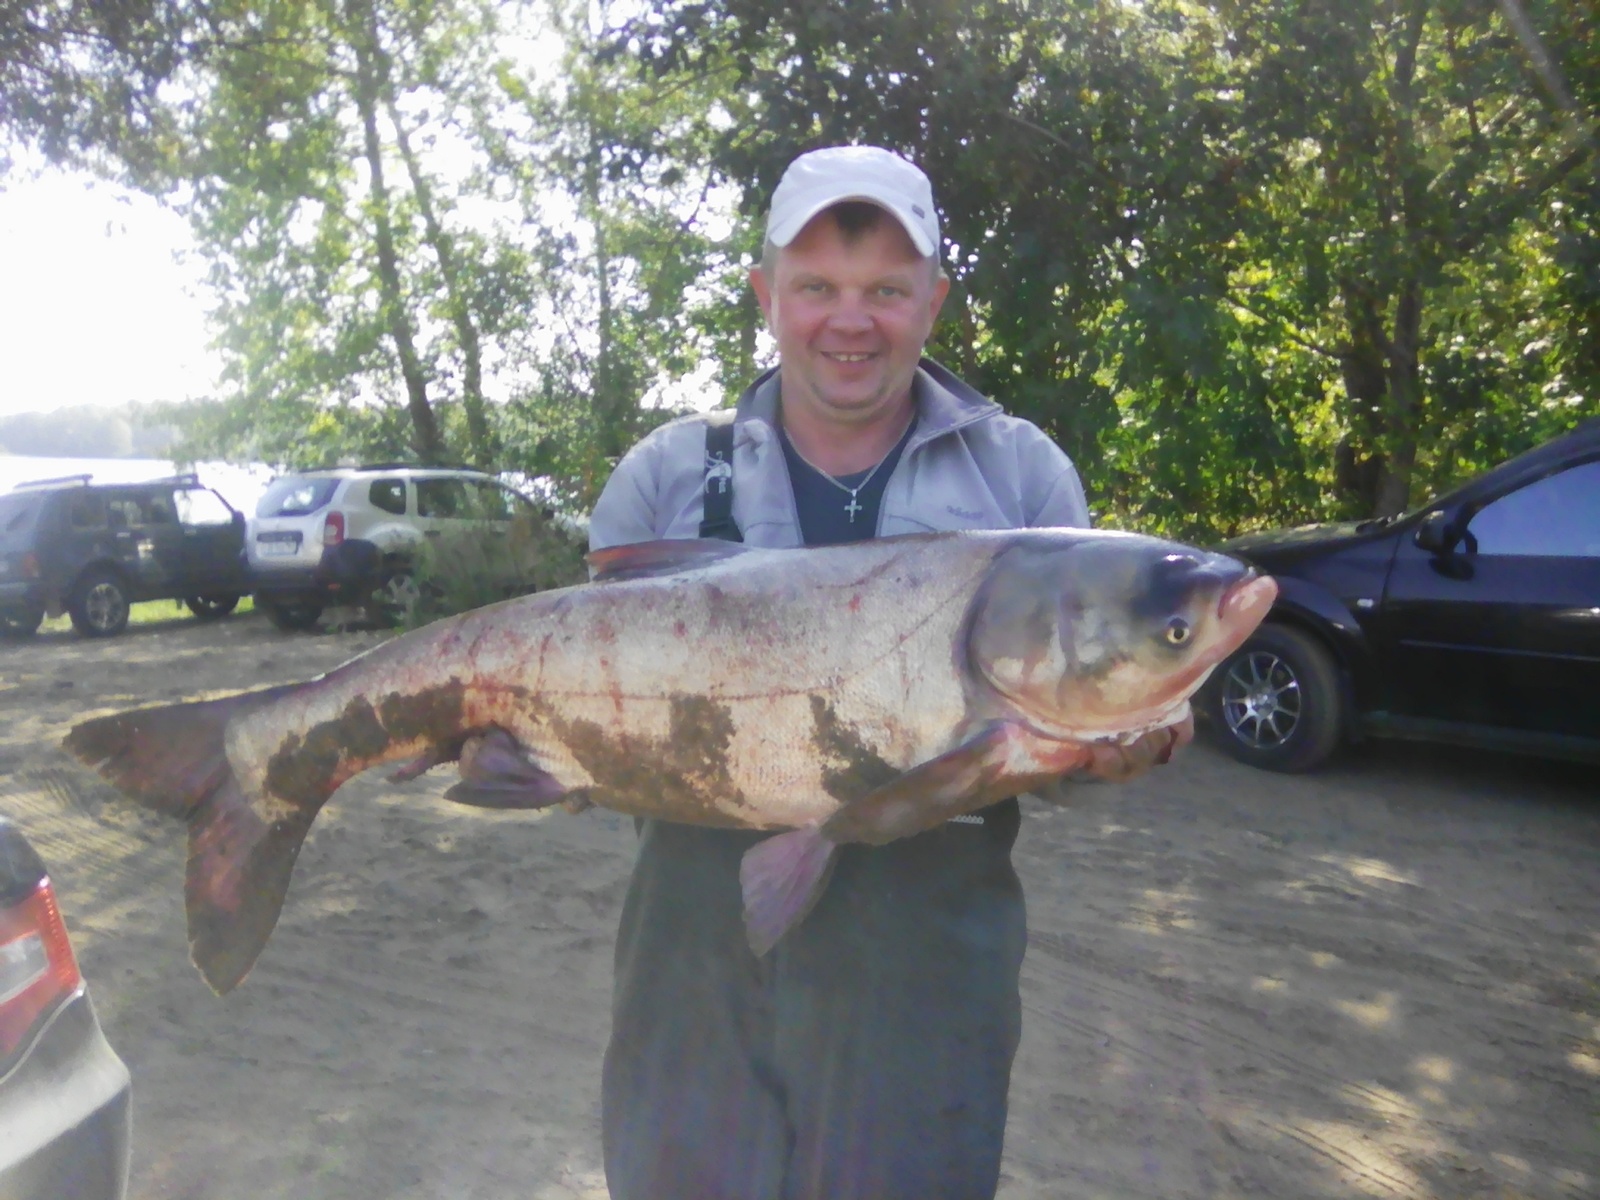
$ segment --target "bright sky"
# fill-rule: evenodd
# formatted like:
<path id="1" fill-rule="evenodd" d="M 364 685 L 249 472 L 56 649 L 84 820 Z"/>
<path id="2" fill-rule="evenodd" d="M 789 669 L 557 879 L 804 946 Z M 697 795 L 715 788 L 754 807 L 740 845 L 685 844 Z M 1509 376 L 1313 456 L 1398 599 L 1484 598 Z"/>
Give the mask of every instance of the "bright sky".
<path id="1" fill-rule="evenodd" d="M 129 400 L 176 400 L 212 394 L 217 361 L 208 350 L 199 259 L 179 264 L 173 257 L 191 246 L 184 220 L 147 197 L 57 171 L 32 180 L 12 176 L 0 191 L 0 413 L 47 412 L 79 404 L 119 404 Z"/>

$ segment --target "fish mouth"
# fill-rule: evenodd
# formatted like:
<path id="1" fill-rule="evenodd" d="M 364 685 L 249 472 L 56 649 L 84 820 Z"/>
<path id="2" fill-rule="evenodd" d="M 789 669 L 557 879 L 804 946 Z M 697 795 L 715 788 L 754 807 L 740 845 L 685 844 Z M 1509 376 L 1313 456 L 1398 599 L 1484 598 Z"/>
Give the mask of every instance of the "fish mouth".
<path id="1" fill-rule="evenodd" d="M 1258 574 L 1252 570 L 1224 589 L 1220 594 L 1217 607 L 1217 618 L 1224 626 L 1241 631 L 1238 641 L 1225 652 L 1231 652 L 1265 617 L 1278 593 L 1278 586 L 1272 577 Z"/>

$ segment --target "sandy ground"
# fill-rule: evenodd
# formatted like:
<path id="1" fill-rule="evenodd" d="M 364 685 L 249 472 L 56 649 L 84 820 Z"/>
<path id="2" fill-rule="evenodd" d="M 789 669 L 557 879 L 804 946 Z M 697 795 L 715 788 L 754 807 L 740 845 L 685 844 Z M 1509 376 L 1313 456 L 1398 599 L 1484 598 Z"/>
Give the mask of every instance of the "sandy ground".
<path id="1" fill-rule="evenodd" d="M 1031 942 L 1024 975 L 1025 1037 L 1016 1068 L 1002 1198 L 1067 1197 L 1600 1197 L 1600 793 L 1593 770 L 1413 747 L 1370 747 L 1316 778 L 1294 780 L 1253 772 L 1201 745 L 1136 785 L 1083 787 L 1073 809 L 1030 806 L 1017 857 L 1030 894 Z M 181 831 L 133 812 L 56 749 L 69 725 L 91 711 L 307 677 L 376 642 L 373 632 L 286 636 L 252 616 L 208 626 L 183 618 L 100 643 L 58 634 L 0 647 L 0 809 L 18 819 L 48 859 L 105 1028 L 134 1073 L 134 1198 L 601 1198 L 597 1072 L 606 1036 L 613 933 L 634 845 L 631 823 L 607 814 L 495 815 L 444 804 L 442 772 L 399 787 L 371 775 L 350 784 L 324 812 L 301 858 L 281 924 L 251 978 L 225 1000 L 212 995 L 187 962 L 181 898 Z"/>

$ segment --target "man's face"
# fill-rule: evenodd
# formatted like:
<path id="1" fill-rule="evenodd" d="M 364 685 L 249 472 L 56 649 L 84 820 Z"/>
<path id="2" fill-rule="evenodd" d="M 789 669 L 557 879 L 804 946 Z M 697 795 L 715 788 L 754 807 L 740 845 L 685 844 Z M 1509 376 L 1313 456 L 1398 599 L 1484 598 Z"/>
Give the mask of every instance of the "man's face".
<path id="1" fill-rule="evenodd" d="M 862 425 L 900 405 L 909 394 L 916 366 L 950 284 L 918 253 L 898 221 L 886 213 L 876 224 L 848 239 L 825 211 L 779 252 L 770 277 L 757 267 L 750 279 L 780 352 L 783 406 L 790 412 L 802 408 L 807 415 L 833 425 Z"/>

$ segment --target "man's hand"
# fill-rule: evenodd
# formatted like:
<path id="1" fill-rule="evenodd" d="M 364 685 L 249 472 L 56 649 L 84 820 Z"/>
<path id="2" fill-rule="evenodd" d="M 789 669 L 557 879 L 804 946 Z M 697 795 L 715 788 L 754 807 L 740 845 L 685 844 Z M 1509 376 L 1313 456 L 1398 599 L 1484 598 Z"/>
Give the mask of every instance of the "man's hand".
<path id="1" fill-rule="evenodd" d="M 1155 765 L 1167 763 L 1175 751 L 1192 741 L 1194 734 L 1194 719 L 1191 711 L 1180 723 L 1147 733 L 1128 745 L 1097 744 L 1093 746 L 1091 762 L 1078 773 L 1100 781 L 1125 782 L 1136 777 Z"/>
<path id="2" fill-rule="evenodd" d="M 1093 744 L 1088 764 L 1044 785 L 1031 789 L 1031 794 L 1044 802 L 1057 805 L 1071 805 L 1074 801 L 1073 784 L 1102 782 L 1123 782 L 1137 777 L 1152 766 L 1166 763 L 1175 751 L 1193 740 L 1194 722 L 1192 713 L 1174 725 L 1147 733 L 1129 745 Z"/>

